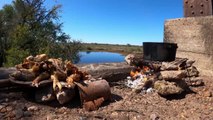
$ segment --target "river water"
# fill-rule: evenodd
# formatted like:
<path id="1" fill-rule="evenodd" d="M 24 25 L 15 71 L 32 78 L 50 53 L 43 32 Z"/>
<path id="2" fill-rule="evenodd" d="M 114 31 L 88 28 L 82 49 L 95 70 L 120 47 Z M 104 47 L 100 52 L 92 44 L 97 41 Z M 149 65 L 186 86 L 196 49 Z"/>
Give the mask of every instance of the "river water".
<path id="1" fill-rule="evenodd" d="M 124 57 L 126 56 L 121 55 L 123 54 L 108 52 L 81 52 L 79 53 L 80 57 L 80 62 L 79 60 L 78 64 L 82 64 L 82 63 L 86 64 L 91 63 L 104 63 L 119 62 L 124 62 Z"/>

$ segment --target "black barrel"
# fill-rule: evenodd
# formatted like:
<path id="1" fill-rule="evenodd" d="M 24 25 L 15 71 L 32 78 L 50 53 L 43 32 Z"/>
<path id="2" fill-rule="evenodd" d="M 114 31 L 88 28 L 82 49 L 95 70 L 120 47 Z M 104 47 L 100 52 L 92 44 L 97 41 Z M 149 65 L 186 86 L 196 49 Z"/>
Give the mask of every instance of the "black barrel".
<path id="1" fill-rule="evenodd" d="M 143 42 L 143 49 L 144 57 L 143 55 L 144 60 L 159 61 L 168 61 L 166 62 L 174 61 L 176 56 L 176 51 L 178 47 L 176 43 L 165 43 L 149 42 Z"/>

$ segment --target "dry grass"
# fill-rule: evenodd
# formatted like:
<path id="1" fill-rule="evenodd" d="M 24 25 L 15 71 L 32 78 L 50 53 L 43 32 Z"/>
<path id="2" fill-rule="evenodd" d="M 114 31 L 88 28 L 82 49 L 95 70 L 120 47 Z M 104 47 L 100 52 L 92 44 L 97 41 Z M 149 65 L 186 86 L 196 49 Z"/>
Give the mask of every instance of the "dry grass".
<path id="1" fill-rule="evenodd" d="M 130 53 L 142 53 L 143 51 L 143 47 L 141 46 L 132 45 L 126 44 L 128 45 L 121 45 L 115 44 L 117 45 L 109 44 L 105 44 L 89 43 L 83 43 L 83 47 L 82 51 L 100 51 L 115 52 L 120 53 L 124 55 L 126 55 Z"/>

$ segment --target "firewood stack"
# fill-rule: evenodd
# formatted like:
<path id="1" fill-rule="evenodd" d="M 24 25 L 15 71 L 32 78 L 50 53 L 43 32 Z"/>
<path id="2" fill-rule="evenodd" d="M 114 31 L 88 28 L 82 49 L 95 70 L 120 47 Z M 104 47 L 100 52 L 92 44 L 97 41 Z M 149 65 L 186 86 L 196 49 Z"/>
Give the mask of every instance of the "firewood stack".
<path id="1" fill-rule="evenodd" d="M 32 86 L 37 87 L 39 87 L 39 83 L 44 80 L 50 79 L 53 83 L 53 87 L 54 91 L 59 90 L 59 91 L 62 90 L 63 84 L 60 83 L 60 81 L 66 82 L 67 87 L 71 87 L 70 88 L 75 86 L 74 82 L 78 82 L 86 80 L 88 80 L 89 76 L 86 72 L 81 72 L 83 71 L 77 70 L 79 69 L 70 62 L 72 61 L 62 61 L 59 57 L 58 59 L 52 58 L 47 58 L 49 57 L 45 54 L 41 54 L 34 57 L 32 56 L 28 56 L 28 57 L 24 59 L 23 63 L 19 64 L 15 66 L 17 70 L 17 71 L 10 75 L 16 79 L 14 80 L 27 81 L 32 81 Z"/>
<path id="2" fill-rule="evenodd" d="M 36 90 L 35 97 L 37 102 L 47 102 L 52 100 L 57 99 L 60 104 L 64 104 L 69 102 L 71 100 L 76 96 L 76 89 L 78 90 L 78 94 L 85 97 L 81 97 L 82 106 L 87 110 L 97 110 L 102 103 L 106 100 L 109 100 L 111 95 L 109 83 L 105 80 L 97 80 L 93 78 L 87 72 L 79 70 L 76 66 L 69 61 L 62 61 L 62 59 L 48 58 L 47 54 L 41 54 L 34 57 L 30 56 L 24 59 L 23 63 L 16 65 L 17 71 L 11 74 L 11 80 L 15 83 L 21 83 L 32 82 L 28 87 L 32 87 L 37 88 Z M 40 87 L 43 81 L 52 81 L 52 85 L 49 84 L 44 87 Z M 94 91 L 94 87 L 98 87 L 100 86 L 104 86 L 104 88 L 100 87 L 97 91 Z M 88 103 L 92 103 L 94 100 L 99 102 L 96 104 L 86 104 Z"/>
<path id="3" fill-rule="evenodd" d="M 176 60 L 171 62 L 163 62 L 153 61 L 143 60 L 142 58 L 134 57 L 132 54 L 130 59 L 128 59 L 128 55 L 126 58 L 128 63 L 135 66 L 137 70 L 131 70 L 130 75 L 134 83 L 135 77 L 139 74 L 146 75 L 146 80 L 143 79 L 142 82 L 144 82 L 142 87 L 141 88 L 141 89 L 154 88 L 160 95 L 165 96 L 176 94 L 180 94 L 189 88 L 189 86 L 198 86 L 203 85 L 203 81 L 202 80 L 199 76 L 199 72 L 193 64 L 196 61 L 191 61 L 186 58 L 176 58 Z M 147 67 L 150 69 L 148 73 L 144 74 L 145 68 L 147 69 Z M 147 82 L 152 83 L 147 88 Z M 136 63 L 138 64 L 133 64 Z"/>

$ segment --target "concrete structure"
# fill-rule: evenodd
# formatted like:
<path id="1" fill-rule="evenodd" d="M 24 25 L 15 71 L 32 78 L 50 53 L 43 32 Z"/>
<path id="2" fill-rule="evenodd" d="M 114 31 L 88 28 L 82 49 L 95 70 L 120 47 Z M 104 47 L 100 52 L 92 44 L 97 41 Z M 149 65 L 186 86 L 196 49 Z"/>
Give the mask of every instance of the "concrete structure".
<path id="1" fill-rule="evenodd" d="M 177 57 L 184 57 L 188 58 L 192 60 L 196 60 L 195 66 L 197 66 L 199 70 L 200 70 L 202 75 L 212 75 L 213 77 L 213 16 L 208 16 L 204 17 L 192 17 L 177 19 L 167 20 L 165 21 L 164 30 L 164 42 L 175 43 L 179 44 L 178 45 L 177 53 Z"/>

